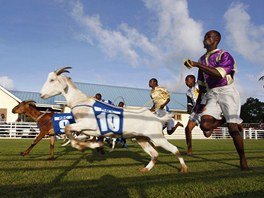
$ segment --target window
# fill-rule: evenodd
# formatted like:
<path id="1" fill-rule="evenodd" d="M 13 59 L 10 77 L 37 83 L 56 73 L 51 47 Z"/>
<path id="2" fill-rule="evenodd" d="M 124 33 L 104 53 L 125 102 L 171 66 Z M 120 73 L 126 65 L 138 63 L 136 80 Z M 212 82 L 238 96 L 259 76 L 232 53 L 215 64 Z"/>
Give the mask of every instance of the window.
<path id="1" fill-rule="evenodd" d="M 175 114 L 175 120 L 182 120 L 182 115 L 180 114 Z"/>

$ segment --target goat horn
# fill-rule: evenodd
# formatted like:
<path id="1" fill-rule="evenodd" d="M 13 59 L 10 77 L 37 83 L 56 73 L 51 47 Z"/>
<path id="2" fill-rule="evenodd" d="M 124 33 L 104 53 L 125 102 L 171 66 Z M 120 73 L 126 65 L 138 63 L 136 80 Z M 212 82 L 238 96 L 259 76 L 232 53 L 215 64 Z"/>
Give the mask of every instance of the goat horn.
<path id="1" fill-rule="evenodd" d="M 27 100 L 22 102 L 24 102 L 24 103 L 35 106 L 36 104 L 37 103 L 33 100 Z"/>
<path id="2" fill-rule="evenodd" d="M 30 104 L 34 103 L 33 104 L 37 103 L 33 100 L 28 100 L 24 102 L 28 103 L 32 103 Z"/>
<path id="3" fill-rule="evenodd" d="M 61 73 L 68 72 L 69 73 L 68 69 L 71 69 L 73 67 L 63 67 L 65 68 L 61 68 L 55 71 L 56 75 L 60 75 Z"/>

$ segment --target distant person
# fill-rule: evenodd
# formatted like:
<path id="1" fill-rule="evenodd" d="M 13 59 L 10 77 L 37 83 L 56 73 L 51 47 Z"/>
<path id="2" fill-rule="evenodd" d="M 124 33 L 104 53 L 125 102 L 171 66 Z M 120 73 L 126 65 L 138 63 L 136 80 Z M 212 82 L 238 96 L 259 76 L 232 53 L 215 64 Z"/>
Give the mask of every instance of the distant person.
<path id="1" fill-rule="evenodd" d="M 235 60 L 233 58 L 228 52 L 218 49 L 218 45 L 221 39 L 221 34 L 215 30 L 210 30 L 205 34 L 203 42 L 204 48 L 206 49 L 206 53 L 200 57 L 199 62 L 188 60 L 184 62 L 185 66 L 189 68 L 196 67 L 198 68 L 198 82 L 200 87 L 208 87 L 206 95 L 206 105 L 204 110 L 202 113 L 200 127 L 203 131 L 205 136 L 208 137 L 212 134 L 212 129 L 216 128 L 223 115 L 227 123 L 228 129 L 233 141 L 240 159 L 240 166 L 241 170 L 247 170 L 249 169 L 245 155 L 243 139 L 240 134 L 239 126 L 242 122 L 240 115 L 240 110 L 241 106 L 239 94 L 233 83 L 236 70 Z M 202 93 L 200 92 L 197 100 L 201 102 Z"/>
<path id="2" fill-rule="evenodd" d="M 165 110 L 167 109 L 167 105 L 170 101 L 170 95 L 167 89 L 163 88 L 158 85 L 158 83 L 157 79 L 153 78 L 149 80 L 149 87 L 151 87 L 152 88 L 150 94 L 150 96 L 153 102 L 153 106 L 151 107 L 150 111 L 154 112 L 158 117 L 162 117 L 166 115 L 166 113 L 169 113 Z M 167 121 L 166 126 L 167 130 L 167 134 L 169 135 L 173 134 L 177 127 L 179 126 L 183 127 L 183 124 L 179 122 L 178 122 L 175 124 L 176 121 L 172 118 L 171 119 Z"/>
<path id="3" fill-rule="evenodd" d="M 6 118 L 4 113 L 2 113 L 0 119 L 0 123 L 5 124 L 6 122 Z"/>
<path id="4" fill-rule="evenodd" d="M 264 124 L 262 120 L 261 121 L 260 119 L 258 128 L 261 130 L 263 130 L 264 128 Z"/>
<path id="5" fill-rule="evenodd" d="M 113 146 L 111 150 L 112 152 L 114 149 L 114 147 L 116 142 L 120 142 L 122 144 L 122 148 L 127 148 L 128 147 L 126 143 L 126 138 L 121 137 L 119 138 L 112 138 L 113 140 L 113 144 L 112 142 Z M 125 107 L 125 103 L 122 101 L 121 100 L 118 104 L 118 107 L 123 108 Z"/>
<path id="6" fill-rule="evenodd" d="M 110 100 L 108 100 L 102 99 L 102 97 L 101 93 L 96 93 L 95 97 L 94 98 L 99 101 L 105 103 L 112 105 L 114 105 L 114 103 Z M 103 147 L 99 147 L 95 149 L 99 152 L 101 152 L 101 154 L 104 154 L 105 152 Z M 98 136 L 100 137 L 97 137 L 96 141 L 99 142 L 104 142 L 104 137 L 102 136 Z"/>
<path id="7" fill-rule="evenodd" d="M 95 98 L 99 101 L 112 105 L 114 105 L 114 103 L 110 100 L 102 99 L 102 97 L 101 93 L 96 93 Z"/>
<path id="8" fill-rule="evenodd" d="M 121 101 L 118 103 L 118 107 L 125 107 L 125 103 Z"/>
<path id="9" fill-rule="evenodd" d="M 199 125 L 200 121 L 201 113 L 197 113 L 194 111 L 194 107 L 196 107 L 196 101 L 198 97 L 199 93 L 199 87 L 197 83 L 196 84 L 196 79 L 194 75 L 187 75 L 185 79 L 185 83 L 188 88 L 189 88 L 186 93 L 187 99 L 187 113 L 189 113 L 190 114 L 188 122 L 186 127 L 185 128 L 185 132 L 187 148 L 187 155 L 192 155 L 192 132 L 193 128 L 197 125 Z M 203 108 L 205 105 L 205 99 L 202 103 L 200 108 Z"/>

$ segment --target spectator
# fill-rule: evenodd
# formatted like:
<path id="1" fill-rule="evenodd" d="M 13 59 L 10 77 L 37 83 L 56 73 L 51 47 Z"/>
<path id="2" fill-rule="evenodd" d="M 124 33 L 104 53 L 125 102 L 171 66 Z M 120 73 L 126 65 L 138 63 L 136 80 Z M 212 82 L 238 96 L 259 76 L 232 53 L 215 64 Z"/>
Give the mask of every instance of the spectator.
<path id="1" fill-rule="evenodd" d="M 0 119 L 0 123 L 5 124 L 6 122 L 6 118 L 4 113 L 2 113 Z"/>
<path id="2" fill-rule="evenodd" d="M 96 99 L 99 101 L 112 105 L 114 105 L 112 101 L 108 100 L 102 99 L 102 95 L 100 93 L 96 93 L 95 98 Z M 98 151 L 96 152 L 101 152 L 101 154 L 104 154 L 105 152 L 103 148 L 104 147 L 100 147 L 96 149 Z M 98 142 L 102 142 L 104 141 L 104 137 L 103 136 L 99 136 L 96 140 Z"/>
<path id="3" fill-rule="evenodd" d="M 98 92 L 95 96 L 95 98 L 99 101 L 112 105 L 114 105 L 114 103 L 110 100 L 108 100 L 102 99 L 102 95 L 99 93 Z"/>
<path id="4" fill-rule="evenodd" d="M 121 101 L 120 101 L 118 105 L 118 107 L 125 107 L 125 103 Z"/>
<path id="5" fill-rule="evenodd" d="M 261 130 L 263 130 L 264 128 L 264 124 L 261 119 L 259 122 L 259 124 L 258 128 Z"/>

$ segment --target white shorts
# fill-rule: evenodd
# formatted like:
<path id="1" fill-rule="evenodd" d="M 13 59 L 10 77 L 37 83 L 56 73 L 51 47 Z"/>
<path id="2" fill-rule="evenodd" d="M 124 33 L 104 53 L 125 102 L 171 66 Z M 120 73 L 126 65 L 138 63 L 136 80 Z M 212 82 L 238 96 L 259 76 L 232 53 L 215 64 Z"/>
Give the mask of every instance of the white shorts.
<path id="1" fill-rule="evenodd" d="M 201 114 L 198 114 L 194 112 L 192 112 L 189 117 L 189 121 L 190 119 L 191 121 L 196 122 L 197 125 L 199 125 L 201 120 Z"/>
<path id="2" fill-rule="evenodd" d="M 203 112 L 202 111 L 202 115 L 209 115 L 214 117 L 215 119 L 220 120 L 222 119 L 222 114 L 225 118 L 227 123 L 238 123 L 238 124 L 242 123 L 242 119 L 240 117 L 240 108 L 241 110 L 240 96 L 233 84 L 225 86 L 209 89 L 207 93 L 206 98 L 207 102 Z"/>
<path id="3" fill-rule="evenodd" d="M 167 131 L 172 129 L 175 125 L 175 121 L 172 117 L 171 119 L 169 119 L 166 123 L 164 127 L 166 126 L 167 130 Z M 168 113 L 166 111 L 162 109 L 159 109 L 155 111 L 155 113 L 158 117 L 162 117 L 166 115 Z"/>

